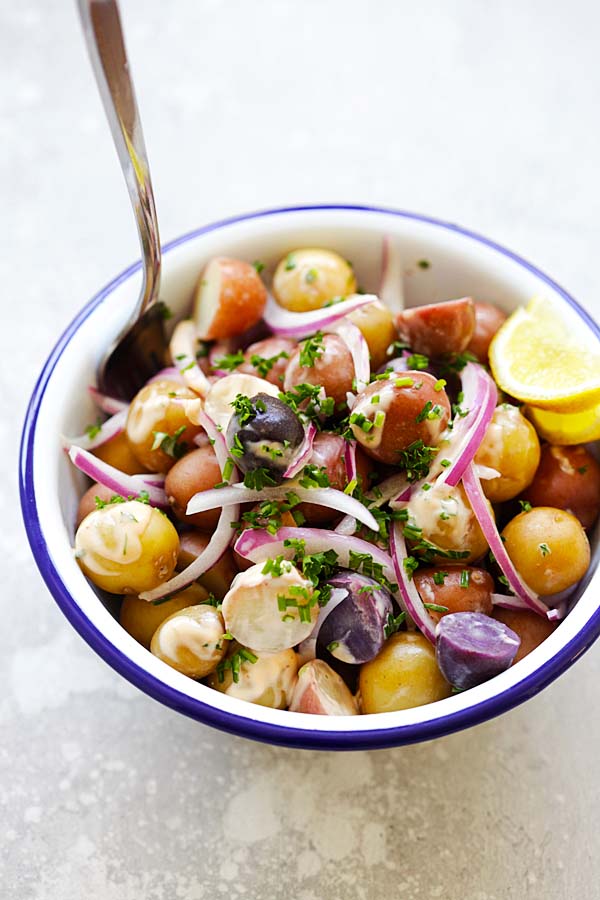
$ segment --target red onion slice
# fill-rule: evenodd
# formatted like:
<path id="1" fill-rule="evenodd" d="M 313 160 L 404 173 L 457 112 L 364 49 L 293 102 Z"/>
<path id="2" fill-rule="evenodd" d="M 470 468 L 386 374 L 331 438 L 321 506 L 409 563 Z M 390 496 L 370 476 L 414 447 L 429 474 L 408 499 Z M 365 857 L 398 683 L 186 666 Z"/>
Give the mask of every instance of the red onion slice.
<path id="1" fill-rule="evenodd" d="M 176 381 L 182 384 L 186 383 L 180 371 L 180 369 L 173 366 L 170 366 L 162 369 L 151 378 L 150 378 L 146 384 L 151 384 L 157 381 L 166 380 Z"/>
<path id="2" fill-rule="evenodd" d="M 316 658 L 316 651 L 318 635 L 325 621 L 329 615 L 348 595 L 348 590 L 340 588 L 332 588 L 329 599 L 326 605 L 320 608 L 318 617 L 312 632 L 307 638 L 298 645 L 297 652 L 300 658 L 299 665 L 302 665 L 308 661 Z"/>
<path id="3" fill-rule="evenodd" d="M 397 242 L 388 235 L 385 235 L 382 242 L 382 257 L 379 296 L 383 302 L 391 311 L 395 315 L 403 311 L 404 307 L 403 276 L 402 260 Z"/>
<path id="4" fill-rule="evenodd" d="M 150 481 L 146 480 L 144 475 L 130 476 L 104 462 L 82 448 L 72 445 L 68 451 L 68 455 L 75 466 L 95 481 L 101 484 L 120 496 L 137 498 L 144 490 L 147 494 L 150 505 L 168 509 L 169 505 L 164 490 Z"/>
<path id="5" fill-rule="evenodd" d="M 305 428 L 305 436 L 303 441 L 298 450 L 296 457 L 293 462 L 289 465 L 284 474 L 284 478 L 292 478 L 298 474 L 309 461 L 313 450 L 313 444 L 317 431 L 316 426 L 311 421 Z"/>
<path id="6" fill-rule="evenodd" d="M 348 483 L 354 481 L 357 477 L 356 448 L 356 441 L 346 440 L 345 442 L 344 461 L 346 470 L 346 474 Z"/>
<path id="7" fill-rule="evenodd" d="M 217 460 L 222 473 L 230 456 L 225 437 L 222 431 L 218 429 L 213 419 L 203 410 L 198 414 L 198 424 L 203 428 L 212 444 Z M 239 477 L 237 468 L 235 467 L 229 480 L 231 484 L 236 483 Z"/>
<path id="8" fill-rule="evenodd" d="M 355 391 L 360 392 L 369 384 L 370 376 L 370 357 L 368 345 L 360 329 L 352 322 L 346 319 L 342 319 L 332 325 L 325 326 L 322 330 L 328 333 L 333 333 L 338 335 L 346 345 L 352 357 L 355 374 Z M 348 406 L 354 406 L 354 402 Z"/>
<path id="9" fill-rule="evenodd" d="M 531 607 L 520 598 L 514 595 L 508 595 L 496 593 L 492 593 L 491 598 L 493 606 L 510 610 L 519 611 L 529 611 Z"/>
<path id="10" fill-rule="evenodd" d="M 92 438 L 86 433 L 73 438 L 62 437 L 64 449 L 69 449 L 70 446 L 74 445 L 86 450 L 91 450 L 101 446 L 111 440 L 124 431 L 128 412 L 127 408 L 115 414 L 105 422 L 98 426 L 98 432 Z"/>
<path id="11" fill-rule="evenodd" d="M 129 404 L 126 402 L 102 393 L 94 386 L 88 386 L 88 391 L 98 408 L 109 415 L 114 415 L 124 410 L 128 410 Z"/>
<path id="12" fill-rule="evenodd" d="M 271 500 L 285 500 L 288 494 L 293 493 L 300 501 L 327 507 L 352 516 L 374 532 L 379 530 L 378 523 L 364 505 L 351 496 L 332 488 L 303 488 L 293 481 L 289 481 L 281 485 L 254 491 L 240 484 L 234 484 L 227 487 L 211 489 L 197 493 L 189 501 L 186 511 L 187 515 L 241 503 Z"/>
<path id="13" fill-rule="evenodd" d="M 190 318 L 179 322 L 176 326 L 170 341 L 169 348 L 171 356 L 187 386 L 203 398 L 210 388 L 210 382 L 197 364 L 195 353 L 197 341 L 195 324 Z"/>
<path id="14" fill-rule="evenodd" d="M 464 488 L 474 513 L 499 567 L 508 581 L 510 590 L 532 610 L 545 617 L 547 616 L 548 608 L 534 591 L 530 589 L 518 573 L 505 548 L 488 505 L 478 476 L 471 463 L 467 468 L 462 479 Z"/>
<path id="15" fill-rule="evenodd" d="M 408 575 L 404 567 L 404 561 L 407 557 L 406 545 L 400 522 L 394 522 L 390 539 L 390 549 L 400 593 L 406 610 L 408 614 L 427 639 L 434 645 L 436 641 L 435 625 L 424 605 L 420 595 L 414 582 Z"/>
<path id="16" fill-rule="evenodd" d="M 346 316 L 351 312 L 362 307 L 378 299 L 375 295 L 365 294 L 363 295 L 351 295 L 343 301 L 321 309 L 301 313 L 288 311 L 279 306 L 271 295 L 268 296 L 264 314 L 264 321 L 273 334 L 298 339 L 310 336 L 319 330 L 324 330 Z"/>

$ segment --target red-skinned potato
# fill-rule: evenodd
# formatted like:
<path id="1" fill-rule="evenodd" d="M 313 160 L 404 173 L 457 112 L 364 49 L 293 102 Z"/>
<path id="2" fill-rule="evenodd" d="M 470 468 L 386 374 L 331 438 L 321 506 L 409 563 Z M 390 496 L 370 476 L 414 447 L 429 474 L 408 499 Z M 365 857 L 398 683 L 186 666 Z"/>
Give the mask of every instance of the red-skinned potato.
<path id="1" fill-rule="evenodd" d="M 223 599 L 229 588 L 233 579 L 238 572 L 238 568 L 235 564 L 232 550 L 228 549 L 216 564 L 212 567 L 199 578 L 198 582 L 219 600 Z M 176 569 L 182 570 L 192 563 L 207 546 L 211 536 L 195 529 L 188 531 L 184 531 L 180 536 L 180 546 Z"/>
<path id="2" fill-rule="evenodd" d="M 447 394 L 432 375 L 421 371 L 408 371 L 403 373 L 392 373 L 389 378 L 371 383 L 358 396 L 352 411 L 351 426 L 355 438 L 370 457 L 387 464 L 400 465 L 402 461 L 401 452 L 417 441 L 422 440 L 425 446 L 437 446 L 438 441 L 448 422 L 451 410 Z"/>
<path id="3" fill-rule="evenodd" d="M 578 518 L 585 529 L 590 528 L 594 524 L 600 509 L 600 466 L 584 446 L 561 446 L 543 445 L 541 453 L 541 459 L 532 483 L 525 490 L 522 496 L 534 506 L 548 505 L 569 511 Z"/>
<path id="4" fill-rule="evenodd" d="M 475 326 L 473 334 L 466 348 L 468 352 L 472 353 L 482 363 L 487 363 L 489 347 L 492 339 L 507 317 L 506 313 L 493 304 L 487 303 L 475 302 Z"/>
<path id="5" fill-rule="evenodd" d="M 248 263 L 240 260 L 224 257 L 214 257 L 205 267 L 196 287 L 194 295 L 194 318 L 199 338 L 203 340 L 223 339 L 241 334 L 259 321 L 262 317 L 267 297 L 266 289 L 254 267 Z"/>
<path id="6" fill-rule="evenodd" d="M 416 571 L 412 577 L 423 602 L 447 607 L 447 612 L 439 612 L 429 609 L 429 614 L 436 623 L 444 615 L 457 612 L 476 612 L 491 616 L 492 610 L 491 595 L 494 589 L 494 582 L 490 574 L 485 569 L 465 566 L 441 566 L 433 568 L 423 568 Z"/>
<path id="7" fill-rule="evenodd" d="M 291 700 L 290 711 L 319 715 L 358 715 L 358 704 L 343 680 L 324 660 L 314 659 L 302 666 L 298 672 L 298 679 Z"/>
<path id="8" fill-rule="evenodd" d="M 108 504 L 114 495 L 115 497 L 115 491 L 95 482 L 80 498 L 75 525 L 76 529 L 86 516 L 97 508 L 95 497 Z"/>
<path id="9" fill-rule="evenodd" d="M 165 481 L 165 490 L 168 501 L 171 506 L 176 517 L 183 522 L 205 530 L 215 529 L 220 513 L 220 509 L 210 510 L 188 516 L 186 512 L 187 505 L 192 496 L 196 493 L 214 488 L 216 484 L 222 482 L 222 474 L 213 449 L 210 445 L 196 449 L 187 454 L 177 461 L 167 474 Z"/>
<path id="10" fill-rule="evenodd" d="M 355 370 L 351 354 L 346 344 L 337 335 L 325 334 L 322 339 L 322 353 L 314 359 L 314 364 L 309 367 L 300 365 L 300 360 L 303 344 L 298 347 L 291 356 L 285 372 L 284 383 L 284 389 L 288 391 L 300 384 L 322 385 L 327 397 L 332 397 L 337 407 L 345 406 L 347 401 L 346 395 L 353 390 L 353 381 L 355 377 Z"/>
<path id="11" fill-rule="evenodd" d="M 471 297 L 407 309 L 398 315 L 397 324 L 401 339 L 408 342 L 412 350 L 429 356 L 436 357 L 446 354 L 460 353 L 466 349 L 473 335 L 475 327 L 475 306 Z"/>
<path id="12" fill-rule="evenodd" d="M 280 337 L 270 337 L 250 345 L 245 352 L 245 360 L 236 371 L 249 374 L 263 378 L 279 388 L 282 388 L 285 372 L 290 358 L 296 349 L 297 343 L 291 339 Z"/>
<path id="13" fill-rule="evenodd" d="M 514 631 L 521 638 L 521 644 L 513 661 L 513 665 L 527 655 L 546 639 L 555 629 L 556 625 L 538 614 L 527 610 L 511 610 L 495 607 L 493 617 Z"/>
<path id="14" fill-rule="evenodd" d="M 344 439 L 337 435 L 321 432 L 315 436 L 312 454 L 309 460 L 309 464 L 325 469 L 331 487 L 343 491 L 348 483 L 347 472 L 344 457 L 346 447 Z M 330 523 L 340 516 L 336 510 L 310 503 L 301 503 L 298 508 L 305 517 L 308 525 Z M 368 489 L 369 475 L 372 465 L 358 446 L 356 452 L 356 464 L 357 472 L 363 492 Z"/>

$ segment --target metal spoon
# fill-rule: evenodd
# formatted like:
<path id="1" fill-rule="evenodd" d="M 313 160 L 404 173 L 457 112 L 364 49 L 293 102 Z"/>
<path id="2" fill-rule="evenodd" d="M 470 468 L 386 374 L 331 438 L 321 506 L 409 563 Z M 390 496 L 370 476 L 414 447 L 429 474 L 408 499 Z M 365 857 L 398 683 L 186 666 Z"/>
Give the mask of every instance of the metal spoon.
<path id="1" fill-rule="evenodd" d="M 156 213 L 142 128 L 127 58 L 117 0 L 78 0 L 79 11 L 93 69 L 127 185 L 138 229 L 143 259 L 143 284 L 137 304 L 128 322 L 100 363 L 97 375 L 100 391 L 129 400 L 149 378 L 164 365 L 166 342 L 164 331 L 164 306 L 156 302 L 160 283 L 161 253 Z"/>

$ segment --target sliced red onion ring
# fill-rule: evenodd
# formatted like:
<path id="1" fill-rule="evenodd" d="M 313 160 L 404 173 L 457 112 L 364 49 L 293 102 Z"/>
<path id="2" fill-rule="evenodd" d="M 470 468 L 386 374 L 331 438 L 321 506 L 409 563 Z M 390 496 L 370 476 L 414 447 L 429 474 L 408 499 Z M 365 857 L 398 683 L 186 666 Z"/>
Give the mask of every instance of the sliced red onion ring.
<path id="1" fill-rule="evenodd" d="M 129 403 L 102 393 L 94 386 L 88 386 L 88 391 L 98 408 L 109 415 L 113 415 L 128 409 Z"/>
<path id="2" fill-rule="evenodd" d="M 313 444 L 317 431 L 316 426 L 311 421 L 305 428 L 305 436 L 303 441 L 298 450 L 296 457 L 293 462 L 289 465 L 284 474 L 284 478 L 292 478 L 298 474 L 305 465 L 309 462 L 313 448 Z"/>
<path id="3" fill-rule="evenodd" d="M 82 448 L 72 445 L 68 452 L 70 459 L 77 468 L 94 480 L 123 497 L 139 497 L 143 490 L 148 494 L 149 504 L 162 508 L 170 508 L 163 489 L 150 481 L 144 480 L 144 475 L 130 476 L 104 462 Z"/>
<path id="4" fill-rule="evenodd" d="M 500 477 L 501 473 L 493 468 L 484 465 L 478 464 L 474 464 L 476 473 L 481 480 L 489 480 Z"/>
<path id="5" fill-rule="evenodd" d="M 210 388 L 210 383 L 198 365 L 195 356 L 197 340 L 195 325 L 191 318 L 179 322 L 176 326 L 170 341 L 169 348 L 171 356 L 187 386 L 203 398 Z"/>
<path id="6" fill-rule="evenodd" d="M 386 235 L 382 242 L 382 253 L 381 274 L 379 290 L 379 297 L 395 316 L 404 310 L 403 274 L 402 261 L 397 241 Z"/>
<path id="7" fill-rule="evenodd" d="M 508 595 L 496 593 L 491 594 L 492 605 L 509 610 L 522 611 L 530 611 L 530 606 L 520 598 L 514 595 Z"/>
<path id="8" fill-rule="evenodd" d="M 149 484 L 158 487 L 163 487 L 165 482 L 165 476 L 159 473 L 144 473 L 131 476 L 132 478 L 144 484 Z"/>
<path id="9" fill-rule="evenodd" d="M 508 581 L 510 589 L 532 610 L 545 617 L 548 613 L 548 608 L 534 591 L 530 589 L 518 573 L 505 548 L 488 505 L 478 476 L 472 464 L 467 467 L 462 479 L 464 488 L 474 513 L 499 567 Z"/>
<path id="10" fill-rule="evenodd" d="M 547 615 L 548 620 L 553 622 L 557 622 L 562 620 L 566 615 L 568 610 L 568 606 L 567 601 L 562 601 L 558 606 L 548 610 Z"/>
<path id="11" fill-rule="evenodd" d="M 212 444 L 219 466 L 223 470 L 229 458 L 229 452 L 225 437 L 222 431 L 218 429 L 213 419 L 203 410 L 198 417 L 198 423 L 203 428 Z M 238 471 L 235 467 L 229 480 L 231 484 L 237 483 L 239 476 Z"/>
<path id="12" fill-rule="evenodd" d="M 308 661 L 316 658 L 316 651 L 318 635 L 322 626 L 329 615 L 348 595 L 348 590 L 340 588 L 332 588 L 329 599 L 326 605 L 320 608 L 318 617 L 312 632 L 307 638 L 298 645 L 297 652 L 300 658 L 299 665 L 302 665 Z"/>
<path id="13" fill-rule="evenodd" d="M 401 523 L 394 521 L 390 539 L 390 545 L 391 557 L 393 562 L 401 596 L 408 614 L 427 639 L 434 645 L 436 641 L 435 625 L 425 607 L 415 584 L 406 571 L 403 564 L 407 556 L 406 543 L 403 535 Z"/>
<path id="14" fill-rule="evenodd" d="M 369 384 L 370 376 L 370 357 L 368 345 L 361 331 L 354 323 L 347 319 L 342 319 L 332 325 L 324 326 L 322 330 L 328 333 L 337 334 L 346 345 L 352 357 L 355 374 L 355 391 L 360 392 Z"/>
<path id="15" fill-rule="evenodd" d="M 356 441 L 346 440 L 345 442 L 344 461 L 346 470 L 346 474 L 348 483 L 354 481 L 357 477 L 356 448 Z"/>
<path id="16" fill-rule="evenodd" d="M 375 295 L 368 294 L 350 296 L 343 301 L 321 309 L 301 313 L 288 311 L 279 306 L 271 295 L 268 296 L 264 317 L 265 322 L 273 334 L 299 339 L 310 336 L 319 330 L 324 330 L 346 316 L 351 312 L 364 306 L 378 299 Z"/>
<path id="17" fill-rule="evenodd" d="M 170 366 L 162 369 L 151 378 L 148 380 L 147 384 L 151 384 L 157 381 L 166 380 L 176 381 L 182 384 L 186 383 L 179 369 L 173 366 Z"/>
<path id="18" fill-rule="evenodd" d="M 332 488 L 303 488 L 293 481 L 289 481 L 281 485 L 254 491 L 240 484 L 234 484 L 227 487 L 211 489 L 197 493 L 190 500 L 185 514 L 190 515 L 200 512 L 241 503 L 271 500 L 284 500 L 288 494 L 293 493 L 300 501 L 327 507 L 352 516 L 374 532 L 380 530 L 377 521 L 364 505 L 351 496 Z"/>
<path id="19" fill-rule="evenodd" d="M 196 435 L 193 439 L 193 443 L 198 447 L 204 447 L 210 445 L 210 439 L 206 433 L 203 431 Z"/>
<path id="20" fill-rule="evenodd" d="M 83 434 L 73 438 L 63 437 L 63 445 L 65 450 L 74 445 L 86 450 L 91 450 L 101 446 L 111 440 L 119 434 L 123 432 L 127 419 L 128 409 L 126 408 L 115 414 L 105 422 L 98 426 L 97 434 L 91 437 L 87 434 Z"/>

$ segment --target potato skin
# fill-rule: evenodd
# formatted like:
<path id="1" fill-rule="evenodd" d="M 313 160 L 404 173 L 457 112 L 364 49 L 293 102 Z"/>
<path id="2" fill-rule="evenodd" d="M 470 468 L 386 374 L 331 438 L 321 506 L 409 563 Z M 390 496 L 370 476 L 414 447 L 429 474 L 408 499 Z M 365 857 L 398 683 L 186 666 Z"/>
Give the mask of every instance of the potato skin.
<path id="1" fill-rule="evenodd" d="M 241 260 L 225 257 L 214 257 L 207 265 L 201 275 L 195 291 L 194 314 L 200 340 L 221 340 L 241 334 L 258 322 L 262 317 L 267 298 L 266 288 L 252 265 Z"/>
<path id="2" fill-rule="evenodd" d="M 491 595 L 494 589 L 494 582 L 490 574 L 483 568 L 456 565 L 430 568 L 421 568 L 414 573 L 413 578 L 418 591 L 424 603 L 430 603 L 448 607 L 447 614 L 429 610 L 429 614 L 436 623 L 444 615 L 461 611 L 475 612 L 491 615 L 492 607 Z M 468 572 L 468 583 L 466 587 L 461 586 L 462 571 Z M 434 582 L 434 574 L 441 578 L 441 573 L 445 573 L 442 585 Z"/>
<path id="3" fill-rule="evenodd" d="M 437 665 L 434 648 L 423 635 L 413 632 L 398 632 L 390 637 L 377 657 L 361 667 L 359 682 L 362 713 L 388 712 L 412 708 L 440 700 L 450 695 L 451 687 L 444 679 Z"/>
<path id="4" fill-rule="evenodd" d="M 209 593 L 198 584 L 194 584 L 165 601 L 154 604 L 143 600 L 134 595 L 128 595 L 124 597 L 121 606 L 119 618 L 120 623 L 130 635 L 149 650 L 153 635 L 161 623 L 174 613 L 193 605 L 203 603 L 206 599 Z"/>
<path id="5" fill-rule="evenodd" d="M 337 407 L 345 407 L 347 402 L 346 393 L 352 391 L 355 371 L 351 353 L 342 339 L 336 335 L 326 334 L 323 338 L 323 351 L 321 357 L 316 359 L 312 367 L 304 367 L 300 365 L 301 344 L 292 354 L 285 371 L 284 382 L 284 389 L 288 391 L 300 384 L 322 385 L 327 397 L 332 397 Z"/>
<path id="6" fill-rule="evenodd" d="M 297 347 L 297 342 L 287 338 L 279 337 L 270 337 L 250 345 L 245 352 L 245 362 L 238 367 L 237 371 L 263 378 L 282 390 L 282 388 L 286 369 L 290 358 Z M 251 362 L 252 356 L 259 356 L 265 359 L 271 359 L 281 354 L 287 354 L 276 361 L 267 373 L 263 376 Z"/>
<path id="7" fill-rule="evenodd" d="M 436 379 L 427 372 L 409 371 L 401 373 L 393 373 L 389 379 L 373 382 L 358 394 L 353 413 L 360 414 L 373 422 L 379 410 L 385 413 L 384 426 L 366 431 L 358 424 L 351 425 L 355 437 L 367 454 L 382 463 L 399 465 L 401 461 L 400 453 L 416 441 L 421 440 L 427 446 L 436 446 L 439 438 L 449 421 L 451 409 L 447 394 L 443 389 L 435 391 Z M 425 417 L 419 421 L 427 403 L 439 408 L 439 417 L 432 419 Z"/>
<path id="8" fill-rule="evenodd" d="M 75 526 L 77 529 L 85 517 L 97 509 L 95 497 L 108 504 L 116 492 L 98 483 L 94 483 L 91 487 L 87 489 L 80 499 L 78 509 Z"/>
<path id="9" fill-rule="evenodd" d="M 600 508 L 600 466 L 593 456 L 582 445 L 566 446 L 554 446 L 547 444 L 542 447 L 540 462 L 532 482 L 521 495 L 534 506 L 553 506 L 570 512 L 578 518 L 584 528 L 589 529 L 597 519 Z"/>
<path id="10" fill-rule="evenodd" d="M 486 497 L 493 503 L 506 501 L 514 498 L 532 482 L 540 460 L 540 444 L 537 434 L 529 421 L 523 416 L 518 408 L 504 402 L 496 408 L 475 456 L 476 463 L 495 469 L 500 473 L 499 477 L 483 480 L 482 485 Z"/>
<path id="11" fill-rule="evenodd" d="M 183 427 L 183 431 L 177 439 L 178 446 L 183 449 L 193 446 L 193 438 L 203 430 L 198 426 L 191 424 L 186 415 L 181 399 L 197 399 L 197 395 L 192 391 L 178 382 L 166 379 L 153 382 L 143 387 L 134 398 L 130 406 L 126 426 L 127 440 L 132 451 L 144 470 L 165 473 L 176 463 L 175 456 L 168 454 L 160 447 L 153 449 L 157 431 L 173 436 Z"/>
<path id="12" fill-rule="evenodd" d="M 338 254 L 333 251 L 321 248 L 302 248 L 290 252 L 279 263 L 274 274 L 272 286 L 273 294 L 279 305 L 286 309 L 301 312 L 322 308 L 327 302 L 337 296 L 346 296 L 356 291 L 356 280 L 351 265 Z"/>
<path id="13" fill-rule="evenodd" d="M 199 584 L 203 586 L 219 600 L 222 600 L 229 589 L 232 581 L 238 573 L 238 569 L 234 561 L 233 550 L 227 549 L 219 561 L 198 579 Z M 192 563 L 207 546 L 211 536 L 196 529 L 185 531 L 180 535 L 180 546 L 177 564 L 178 570 L 182 570 Z"/>
<path id="14" fill-rule="evenodd" d="M 499 607 L 494 607 L 493 617 L 514 631 L 521 638 L 521 643 L 512 665 L 518 662 L 544 641 L 557 628 L 556 624 L 532 611 L 525 610 L 521 611 L 504 609 Z"/>
<path id="15" fill-rule="evenodd" d="M 96 448 L 92 451 L 96 457 L 124 473 L 130 475 L 139 474 L 142 470 L 139 462 L 132 450 L 127 439 L 125 432 L 121 432 L 109 441 Z"/>
<path id="16" fill-rule="evenodd" d="M 489 348 L 491 341 L 507 317 L 506 313 L 493 304 L 481 302 L 475 302 L 475 329 L 466 350 L 476 356 L 480 363 L 487 363 Z"/>
<path id="17" fill-rule="evenodd" d="M 471 297 L 454 300 L 404 310 L 397 318 L 397 325 L 401 338 L 409 343 L 412 350 L 432 357 L 460 353 L 466 349 L 473 335 L 475 327 L 475 306 Z"/>
<path id="18" fill-rule="evenodd" d="M 186 514 L 187 505 L 192 496 L 196 493 L 214 488 L 222 479 L 221 471 L 213 449 L 210 445 L 194 450 L 184 456 L 174 464 L 167 474 L 165 481 L 165 489 L 168 501 L 175 515 L 179 521 L 207 530 L 215 528 L 220 514 L 220 509 L 209 510 L 191 515 Z"/>
<path id="19" fill-rule="evenodd" d="M 387 350 L 397 337 L 397 331 L 391 311 L 381 302 L 377 300 L 362 307 L 350 313 L 347 317 L 352 323 L 358 327 L 364 337 L 369 349 L 372 370 L 375 371 L 387 361 Z"/>

